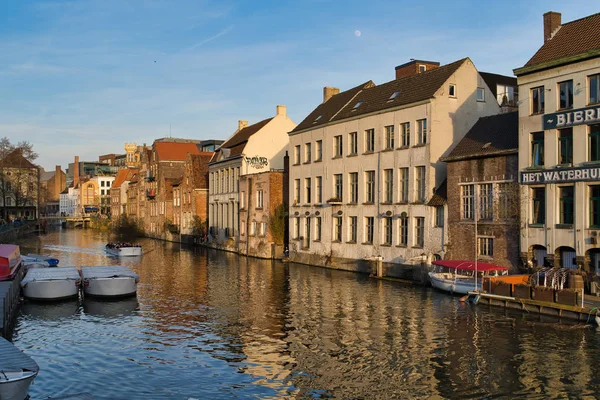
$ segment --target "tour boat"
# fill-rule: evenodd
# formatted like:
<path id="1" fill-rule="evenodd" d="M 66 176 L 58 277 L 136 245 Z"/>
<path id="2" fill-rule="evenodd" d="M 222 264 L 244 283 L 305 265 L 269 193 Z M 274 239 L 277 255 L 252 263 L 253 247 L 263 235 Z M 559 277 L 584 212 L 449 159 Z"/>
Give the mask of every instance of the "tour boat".
<path id="1" fill-rule="evenodd" d="M 137 284 L 139 281 L 139 276 L 129 268 L 122 266 L 99 266 L 97 267 L 81 267 L 81 273 L 83 280 L 83 291 L 85 295 L 101 297 L 122 297 L 135 295 L 137 290 Z"/>
<path id="2" fill-rule="evenodd" d="M 39 371 L 39 366 L 33 359 L 21 351 L 11 343 L 0 336 L 0 399 L 5 400 L 23 400 L 28 398 L 29 387 Z"/>
<path id="3" fill-rule="evenodd" d="M 24 297 L 36 300 L 60 300 L 77 297 L 79 293 L 79 288 L 81 285 L 81 277 L 78 270 L 74 267 L 59 267 L 55 268 L 35 268 L 29 269 L 21 282 Z"/>
<path id="4" fill-rule="evenodd" d="M 113 255 L 118 256 L 142 256 L 142 249 L 141 245 L 135 245 L 128 243 L 108 243 L 105 248 L 106 252 Z"/>
<path id="5" fill-rule="evenodd" d="M 464 294 L 481 289 L 484 276 L 490 276 L 507 275 L 508 268 L 487 263 L 461 260 L 438 260 L 431 262 L 436 266 L 434 271 L 428 273 L 433 287 L 452 293 Z M 475 274 L 477 274 L 477 287 L 475 287 Z"/>
<path id="6" fill-rule="evenodd" d="M 13 279 L 19 271 L 22 265 L 19 246 L 11 244 L 0 244 L 0 281 L 4 281 Z"/>

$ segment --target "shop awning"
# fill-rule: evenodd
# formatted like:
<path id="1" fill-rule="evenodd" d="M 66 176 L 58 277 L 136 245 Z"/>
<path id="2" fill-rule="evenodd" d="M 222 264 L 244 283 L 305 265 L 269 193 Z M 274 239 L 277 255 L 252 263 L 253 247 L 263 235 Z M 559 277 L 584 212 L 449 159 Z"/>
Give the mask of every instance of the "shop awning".
<path id="1" fill-rule="evenodd" d="M 432 262 L 432 264 L 452 269 L 475 271 L 475 262 L 466 260 L 437 260 Z M 509 268 L 478 261 L 477 264 L 477 271 L 485 272 L 486 271 L 501 271 L 508 270 Z"/>

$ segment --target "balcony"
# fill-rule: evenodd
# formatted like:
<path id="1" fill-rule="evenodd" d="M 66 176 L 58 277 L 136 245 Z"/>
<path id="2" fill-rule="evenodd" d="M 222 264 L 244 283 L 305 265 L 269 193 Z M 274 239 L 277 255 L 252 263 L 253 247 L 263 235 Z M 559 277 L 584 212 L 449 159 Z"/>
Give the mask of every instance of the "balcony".
<path id="1" fill-rule="evenodd" d="M 156 190 L 154 189 L 147 189 L 146 192 L 146 196 L 148 200 L 154 200 L 156 196 Z"/>

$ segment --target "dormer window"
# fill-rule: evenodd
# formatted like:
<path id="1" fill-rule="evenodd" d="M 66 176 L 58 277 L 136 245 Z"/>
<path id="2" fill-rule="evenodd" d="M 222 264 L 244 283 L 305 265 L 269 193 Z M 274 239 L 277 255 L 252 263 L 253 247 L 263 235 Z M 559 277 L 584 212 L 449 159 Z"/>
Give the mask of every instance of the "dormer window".
<path id="1" fill-rule="evenodd" d="M 418 66 L 419 72 L 420 73 L 425 72 L 426 70 L 426 65 L 420 65 Z"/>
<path id="2" fill-rule="evenodd" d="M 353 110 L 356 110 L 362 103 L 362 101 L 358 101 L 360 102 L 357 102 L 353 108 Z"/>
<path id="3" fill-rule="evenodd" d="M 390 97 L 388 101 L 393 100 L 399 95 L 399 91 L 395 91 Z"/>
<path id="4" fill-rule="evenodd" d="M 314 121 L 313 123 L 315 123 L 319 121 L 322 117 L 322 115 L 321 115 L 317 116 L 317 117 Z"/>

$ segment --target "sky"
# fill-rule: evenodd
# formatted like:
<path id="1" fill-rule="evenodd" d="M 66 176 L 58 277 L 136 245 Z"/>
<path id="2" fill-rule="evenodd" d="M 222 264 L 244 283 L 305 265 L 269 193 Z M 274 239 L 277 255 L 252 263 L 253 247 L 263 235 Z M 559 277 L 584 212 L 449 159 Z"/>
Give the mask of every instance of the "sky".
<path id="1" fill-rule="evenodd" d="M 250 124 L 275 115 L 276 104 L 284 104 L 291 119 L 299 124 L 322 100 L 322 87 L 331 86 L 347 89 L 372 79 L 377 85 L 394 79 L 394 68 L 412 58 L 437 61 L 443 65 L 469 56 L 480 71 L 511 75 L 513 69 L 524 65 L 543 43 L 542 14 L 547 11 L 561 12 L 565 23 L 600 11 L 598 0 L 459 1 L 431 0 L 425 2 L 364 0 L 235 1 L 223 0 L 108 0 L 38 1 L 3 1 L 0 19 L 0 137 L 6 136 L 13 141 L 29 140 L 39 154 L 38 163 L 48 170 L 59 164 L 65 167 L 78 154 L 82 160 L 97 160 L 100 154 L 124 153 L 124 142 L 151 143 L 157 138 L 170 136 L 197 139 L 225 139 L 235 131 L 238 120 L 248 120 Z"/>

